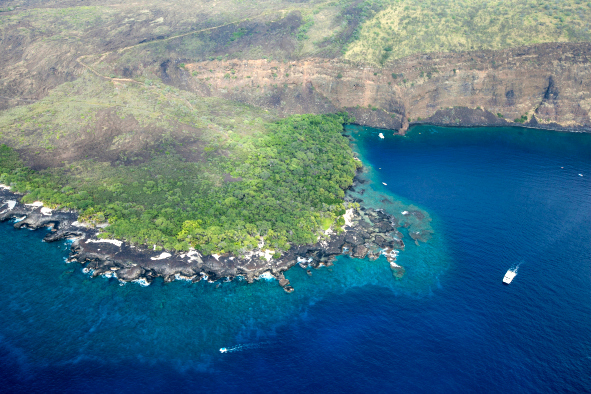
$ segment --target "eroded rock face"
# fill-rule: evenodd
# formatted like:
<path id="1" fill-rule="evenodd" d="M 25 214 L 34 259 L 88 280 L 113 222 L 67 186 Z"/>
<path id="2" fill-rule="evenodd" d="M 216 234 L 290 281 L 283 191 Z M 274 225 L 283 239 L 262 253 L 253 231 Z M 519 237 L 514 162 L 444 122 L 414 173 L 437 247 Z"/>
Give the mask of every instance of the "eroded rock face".
<path id="1" fill-rule="evenodd" d="M 170 84 L 208 96 L 218 96 L 276 110 L 283 115 L 299 113 L 327 113 L 345 109 L 355 116 L 358 124 L 405 131 L 409 123 L 427 121 L 432 124 L 466 126 L 514 124 L 514 120 L 526 116 L 523 124 L 539 127 L 591 130 L 591 43 L 554 43 L 506 50 L 417 55 L 397 60 L 382 68 L 335 59 L 311 59 L 287 62 L 260 60 L 207 61 L 186 65 L 185 69 L 173 68 L 167 70 Z"/>
<path id="2" fill-rule="evenodd" d="M 103 275 L 117 278 L 123 282 L 136 281 L 147 284 L 157 277 L 162 277 L 167 282 L 174 280 L 189 280 L 195 282 L 201 280 L 215 281 L 243 277 L 250 283 L 262 276 L 271 274 L 287 292 L 295 291 L 282 273 L 297 264 L 306 270 L 332 265 L 337 255 L 348 254 L 357 258 L 377 259 L 381 255 L 385 255 L 396 277 L 402 278 L 405 269 L 395 264 L 398 250 L 405 248 L 401 233 L 396 229 L 400 226 L 395 218 L 379 210 L 362 208 L 350 210 L 347 215 L 348 221 L 341 231 L 321 239 L 315 244 L 294 246 L 277 259 L 266 259 L 264 251 L 253 251 L 239 257 L 230 255 L 204 255 L 194 250 L 184 253 L 171 253 L 135 247 L 123 241 L 97 238 L 99 230 L 77 222 L 77 213 L 72 211 L 53 211 L 40 204 L 25 205 L 20 203 L 20 196 L 0 187 L 0 221 L 15 219 L 14 227 L 36 229 L 43 227 L 52 227 L 44 240 L 49 242 L 69 238 L 74 238 L 69 259 L 85 265 L 85 270 L 94 276 Z"/>

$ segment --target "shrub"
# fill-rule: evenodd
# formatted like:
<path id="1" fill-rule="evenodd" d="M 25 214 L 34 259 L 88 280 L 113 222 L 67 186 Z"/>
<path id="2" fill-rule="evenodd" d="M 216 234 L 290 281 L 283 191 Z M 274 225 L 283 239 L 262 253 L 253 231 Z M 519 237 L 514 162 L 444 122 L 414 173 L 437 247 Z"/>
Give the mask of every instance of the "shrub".
<path id="1" fill-rule="evenodd" d="M 527 120 L 527 114 L 526 114 L 524 115 L 523 115 L 519 118 L 514 119 L 514 122 L 519 123 L 525 123 Z"/>

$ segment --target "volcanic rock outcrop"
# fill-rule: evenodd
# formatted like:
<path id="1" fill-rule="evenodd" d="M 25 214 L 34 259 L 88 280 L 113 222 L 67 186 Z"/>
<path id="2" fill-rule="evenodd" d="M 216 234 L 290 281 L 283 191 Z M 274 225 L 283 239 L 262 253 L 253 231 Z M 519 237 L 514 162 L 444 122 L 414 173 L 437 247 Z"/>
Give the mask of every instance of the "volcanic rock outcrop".
<path id="1" fill-rule="evenodd" d="M 398 250 L 404 249 L 403 235 L 396 229 L 400 226 L 396 218 L 379 210 L 360 208 L 348 210 L 344 230 L 337 233 L 329 233 L 315 244 L 295 245 L 278 258 L 273 258 L 270 253 L 262 248 L 247 253 L 243 256 L 223 255 L 204 255 L 194 250 L 185 253 L 157 251 L 135 246 L 123 241 L 98 238 L 99 229 L 77 221 L 78 213 L 71 211 L 54 211 L 45 207 L 40 203 L 26 205 L 19 202 L 22 196 L 11 192 L 5 188 L 0 188 L 0 222 L 13 219 L 15 228 L 36 229 L 49 226 L 51 230 L 43 240 L 50 242 L 68 238 L 73 240 L 69 260 L 85 264 L 85 271 L 95 276 L 115 277 L 124 282 L 134 281 L 148 285 L 155 277 L 163 277 L 165 281 L 188 280 L 195 282 L 202 280 L 214 281 L 244 277 L 249 283 L 268 273 L 277 279 L 279 284 L 288 292 L 294 291 L 283 274 L 297 263 L 306 270 L 331 265 L 337 256 L 347 254 L 357 258 L 375 260 L 382 254 L 386 257 L 396 278 L 404 276 L 404 268 L 396 264 Z"/>

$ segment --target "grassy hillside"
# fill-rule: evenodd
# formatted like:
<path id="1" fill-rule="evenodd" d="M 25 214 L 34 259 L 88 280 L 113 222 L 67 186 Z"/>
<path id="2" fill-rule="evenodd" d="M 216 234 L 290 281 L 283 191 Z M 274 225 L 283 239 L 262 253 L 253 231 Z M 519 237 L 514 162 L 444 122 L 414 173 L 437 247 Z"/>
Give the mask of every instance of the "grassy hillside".
<path id="1" fill-rule="evenodd" d="M 389 60 L 403 57 L 418 53 L 460 51 L 487 49 L 499 49 L 547 42 L 576 41 L 591 41 L 591 2 L 579 0 L 435 0 L 401 0 L 391 1 L 365 2 L 381 9 L 362 25 L 347 48 L 344 56 L 349 59 L 383 64 Z"/>

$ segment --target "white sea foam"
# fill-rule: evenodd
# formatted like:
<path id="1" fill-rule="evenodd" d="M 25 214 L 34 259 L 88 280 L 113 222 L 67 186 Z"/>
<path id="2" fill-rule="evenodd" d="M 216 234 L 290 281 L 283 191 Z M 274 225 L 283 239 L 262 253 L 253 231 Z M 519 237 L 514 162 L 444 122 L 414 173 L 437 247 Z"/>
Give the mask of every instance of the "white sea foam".
<path id="1" fill-rule="evenodd" d="M 26 215 L 19 218 L 15 218 L 14 220 L 14 223 L 17 223 L 25 219 L 26 217 Z"/>
<path id="2" fill-rule="evenodd" d="M 515 265 L 515 263 L 510 269 L 510 271 L 514 272 L 516 275 L 518 272 L 518 270 L 520 266 L 523 262 L 522 260 L 520 263 L 519 261 L 519 263 Z"/>
<path id="3" fill-rule="evenodd" d="M 297 262 L 299 263 L 303 263 L 308 264 L 313 261 L 312 257 L 307 259 L 302 257 L 297 257 Z"/>
<path id="4" fill-rule="evenodd" d="M 142 278 L 134 280 L 133 279 L 132 283 L 136 283 L 143 287 L 146 287 L 150 285 L 150 281 L 149 283 L 145 278 Z"/>
<path id="5" fill-rule="evenodd" d="M 269 281 L 276 280 L 276 278 L 268 271 L 260 275 L 257 279 L 263 279 Z"/>
<path id="6" fill-rule="evenodd" d="M 108 243 L 121 247 L 123 243 L 123 241 L 121 241 L 113 239 L 104 239 L 92 240 L 90 239 L 85 242 L 87 243 Z"/>
<path id="7" fill-rule="evenodd" d="M 396 259 L 399 254 L 399 251 L 395 249 L 390 250 L 390 252 L 387 251 L 387 249 L 384 249 L 380 251 L 380 253 L 387 257 L 389 257 L 395 259 Z"/>
<path id="8" fill-rule="evenodd" d="M 159 256 L 153 257 L 151 257 L 151 260 L 161 260 L 166 259 L 172 256 L 171 254 L 166 252 L 162 252 Z"/>
<path id="9" fill-rule="evenodd" d="M 175 273 L 175 279 L 177 280 L 192 281 L 194 277 L 195 276 L 190 277 L 182 275 L 177 273 L 176 275 Z"/>

